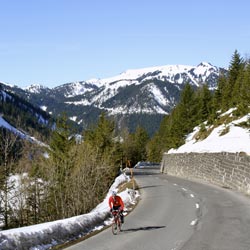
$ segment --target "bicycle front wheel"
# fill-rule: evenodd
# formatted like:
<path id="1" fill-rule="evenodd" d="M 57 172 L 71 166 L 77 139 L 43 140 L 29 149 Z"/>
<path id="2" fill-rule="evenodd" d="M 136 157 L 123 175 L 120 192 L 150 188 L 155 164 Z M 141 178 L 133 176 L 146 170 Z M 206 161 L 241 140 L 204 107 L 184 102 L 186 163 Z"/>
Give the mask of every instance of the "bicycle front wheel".
<path id="1" fill-rule="evenodd" d="M 117 235 L 120 230 L 120 228 L 118 224 L 119 223 L 114 222 L 112 225 L 112 233 L 115 235 Z"/>

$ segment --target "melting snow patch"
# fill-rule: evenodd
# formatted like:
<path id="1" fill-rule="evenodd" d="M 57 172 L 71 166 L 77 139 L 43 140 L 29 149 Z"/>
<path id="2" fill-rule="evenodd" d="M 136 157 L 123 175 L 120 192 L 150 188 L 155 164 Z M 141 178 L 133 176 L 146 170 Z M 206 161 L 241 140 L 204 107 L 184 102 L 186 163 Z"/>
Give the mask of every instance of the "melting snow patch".
<path id="1" fill-rule="evenodd" d="M 196 225 L 198 221 L 197 219 L 195 220 L 194 220 L 189 224 L 192 226 Z"/>

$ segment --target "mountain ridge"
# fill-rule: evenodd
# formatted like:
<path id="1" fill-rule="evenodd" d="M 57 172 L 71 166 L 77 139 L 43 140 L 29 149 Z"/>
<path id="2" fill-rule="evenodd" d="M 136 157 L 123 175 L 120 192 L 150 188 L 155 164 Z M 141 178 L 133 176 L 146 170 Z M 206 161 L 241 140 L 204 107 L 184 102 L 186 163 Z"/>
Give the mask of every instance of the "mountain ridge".
<path id="1" fill-rule="evenodd" d="M 172 77 L 179 73 L 190 72 L 196 71 L 193 73 L 200 76 L 205 73 L 206 76 L 207 71 L 212 71 L 210 70 L 218 71 L 218 69 L 224 69 L 214 66 L 208 62 L 202 62 L 197 65 L 198 66 L 182 65 L 183 64 L 172 65 L 154 66 L 150 67 L 135 69 L 129 69 L 117 75 L 111 77 L 103 78 L 93 78 L 86 80 L 79 81 L 75 81 L 56 86 L 57 87 L 50 88 L 40 84 L 32 84 L 21 89 L 23 89 L 32 92 L 32 90 L 37 91 L 40 89 L 51 89 L 49 90 L 58 89 L 69 85 L 78 85 L 84 83 L 90 86 L 94 86 L 99 87 L 107 83 L 112 83 L 123 80 L 126 81 L 137 80 L 137 79 L 146 75 L 150 72 L 154 73 L 165 72 L 164 76 L 168 75 L 168 80 L 173 83 L 176 83 L 176 80 Z M 80 92 L 75 94 L 78 95 L 83 93 Z M 193 80 L 196 82 L 196 79 Z M 199 69 L 203 68 L 203 70 Z M 205 80 L 207 79 L 203 79 L 203 81 Z M 178 82 L 181 83 L 183 82 Z"/>
<path id="2" fill-rule="evenodd" d="M 142 125 L 149 122 L 152 123 L 151 135 L 156 130 L 159 125 L 150 118 L 151 115 L 158 117 L 157 122 L 165 115 L 169 114 L 173 108 L 179 101 L 180 93 L 186 83 L 192 84 L 193 88 L 197 88 L 207 83 L 210 90 L 214 90 L 217 85 L 217 81 L 220 74 L 227 73 L 225 69 L 214 66 L 206 62 L 202 62 L 196 66 L 182 65 L 168 65 L 126 70 L 120 74 L 112 77 L 101 79 L 92 79 L 85 81 L 81 81 L 66 83 L 50 89 L 50 88 L 40 85 L 32 85 L 23 89 L 16 87 L 12 87 L 12 90 L 28 100 L 32 103 L 41 107 L 48 112 L 56 116 L 64 112 L 81 127 L 85 129 L 91 124 L 96 122 L 101 112 L 105 112 L 120 124 L 124 121 L 123 126 L 133 125 L 128 127 L 133 131 L 138 125 Z M 129 121 L 133 115 L 133 122 Z"/>

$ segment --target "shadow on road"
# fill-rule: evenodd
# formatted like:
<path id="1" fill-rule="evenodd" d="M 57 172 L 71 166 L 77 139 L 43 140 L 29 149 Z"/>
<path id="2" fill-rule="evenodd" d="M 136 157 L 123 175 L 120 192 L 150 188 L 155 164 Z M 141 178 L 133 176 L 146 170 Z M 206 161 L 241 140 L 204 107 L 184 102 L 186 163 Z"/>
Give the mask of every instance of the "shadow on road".
<path id="1" fill-rule="evenodd" d="M 147 186 L 140 186 L 139 189 L 153 188 L 155 187 L 164 186 L 162 185 L 149 185 Z"/>
<path id="2" fill-rule="evenodd" d="M 123 229 L 122 232 L 129 232 L 144 231 L 154 230 L 164 228 L 167 226 L 147 226 L 145 227 L 132 228 L 128 229 Z"/>

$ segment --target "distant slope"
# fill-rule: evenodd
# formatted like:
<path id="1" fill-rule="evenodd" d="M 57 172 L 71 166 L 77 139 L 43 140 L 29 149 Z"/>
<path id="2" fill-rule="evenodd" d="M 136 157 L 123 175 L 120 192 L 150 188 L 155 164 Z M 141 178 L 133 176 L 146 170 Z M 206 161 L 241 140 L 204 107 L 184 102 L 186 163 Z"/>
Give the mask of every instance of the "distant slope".
<path id="1" fill-rule="evenodd" d="M 30 138 L 34 136 L 43 141 L 47 141 L 46 140 L 51 132 L 51 127 L 53 126 L 54 122 L 53 118 L 49 114 L 37 107 L 15 94 L 5 89 L 3 85 L 0 82 L 0 115 L 1 121 L 0 126 L 5 128 L 20 135 L 20 136 L 25 138 L 26 136 Z"/>

